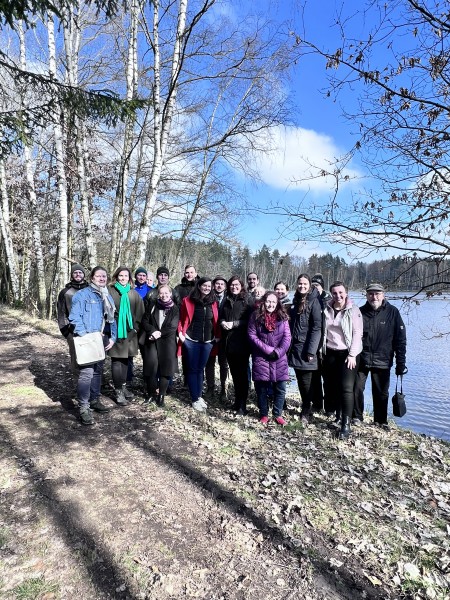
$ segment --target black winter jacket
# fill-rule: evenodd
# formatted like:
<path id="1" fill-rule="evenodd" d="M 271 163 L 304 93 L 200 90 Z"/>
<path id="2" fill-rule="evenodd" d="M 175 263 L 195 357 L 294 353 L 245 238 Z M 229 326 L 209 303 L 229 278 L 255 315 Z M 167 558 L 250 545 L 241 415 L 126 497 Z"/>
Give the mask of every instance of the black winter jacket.
<path id="1" fill-rule="evenodd" d="M 394 355 L 395 355 L 397 366 L 405 366 L 406 362 L 406 332 L 404 324 L 398 309 L 388 302 L 384 300 L 381 307 L 377 310 L 373 309 L 368 302 L 360 308 L 363 319 L 363 349 L 360 355 L 360 365 L 369 368 L 373 368 L 388 369 L 392 367 Z"/>
<path id="2" fill-rule="evenodd" d="M 77 282 L 71 280 L 58 294 L 57 303 L 57 315 L 58 325 L 63 336 L 67 338 L 69 334 L 73 333 L 74 327 L 69 321 L 69 316 L 72 304 L 72 298 L 78 291 L 85 288 L 89 285 L 87 281 Z"/>
<path id="3" fill-rule="evenodd" d="M 219 321 L 233 322 L 233 328 L 229 330 L 222 329 L 222 343 L 227 354 L 250 354 L 250 345 L 247 333 L 249 319 L 253 311 L 253 306 L 254 302 L 252 297 L 248 294 L 234 298 L 228 294 L 222 305 L 219 315 Z"/>

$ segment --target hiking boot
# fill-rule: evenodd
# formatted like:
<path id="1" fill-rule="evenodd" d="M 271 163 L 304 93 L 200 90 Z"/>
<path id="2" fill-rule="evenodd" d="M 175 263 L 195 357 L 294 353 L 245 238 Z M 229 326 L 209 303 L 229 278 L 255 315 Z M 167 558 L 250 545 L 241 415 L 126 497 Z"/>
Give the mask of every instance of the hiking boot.
<path id="1" fill-rule="evenodd" d="M 363 423 L 363 420 L 358 418 L 352 418 L 351 423 L 352 425 L 356 427 L 360 427 Z"/>
<path id="2" fill-rule="evenodd" d="M 95 411 L 101 413 L 109 412 L 110 408 L 104 404 L 98 399 L 97 400 L 91 401 L 90 404 L 90 408 Z"/>
<path id="3" fill-rule="evenodd" d="M 281 416 L 276 416 L 278 417 L 274 417 L 275 422 L 279 425 L 284 426 L 287 424 L 287 423 L 283 417 Z"/>
<path id="4" fill-rule="evenodd" d="M 269 421 L 269 420 L 268 416 L 265 416 L 261 417 L 259 421 L 262 425 L 267 425 Z"/>
<path id="5" fill-rule="evenodd" d="M 93 418 L 91 409 L 87 407 L 83 407 L 81 408 L 80 409 L 80 415 L 81 423 L 84 425 L 93 425 L 95 421 L 94 420 Z"/>
<path id="6" fill-rule="evenodd" d="M 134 399 L 134 394 L 132 390 L 126 385 L 123 388 L 124 395 L 126 399 L 131 401 L 132 400 Z"/>
<path id="7" fill-rule="evenodd" d="M 390 431 L 390 428 L 387 422 L 383 423 L 376 422 L 373 424 L 377 427 L 382 429 L 386 431 Z"/>
<path id="8" fill-rule="evenodd" d="M 125 385 L 115 388 L 116 396 L 116 401 L 119 406 L 126 406 L 128 405 L 128 401 L 125 396 L 124 391 Z"/>
<path id="9" fill-rule="evenodd" d="M 198 401 L 192 402 L 192 408 L 198 412 L 205 412 L 206 410 L 205 403 L 200 401 L 201 399 L 196 400 Z"/>
<path id="10" fill-rule="evenodd" d="M 165 396 L 160 394 L 158 394 L 155 401 L 157 405 L 157 406 L 161 407 L 165 405 L 164 404 Z"/>

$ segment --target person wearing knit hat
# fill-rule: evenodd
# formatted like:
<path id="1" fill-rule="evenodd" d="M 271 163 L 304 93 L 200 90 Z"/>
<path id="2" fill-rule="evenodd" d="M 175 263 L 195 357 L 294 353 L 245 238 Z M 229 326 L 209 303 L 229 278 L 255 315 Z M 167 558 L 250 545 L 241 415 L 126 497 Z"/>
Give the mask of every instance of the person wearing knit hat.
<path id="1" fill-rule="evenodd" d="M 136 292 L 140 295 L 143 301 L 150 289 L 147 283 L 147 270 L 141 266 L 136 269 L 134 273 L 135 281 L 135 288 Z"/>
<path id="2" fill-rule="evenodd" d="M 72 373 L 77 376 L 78 372 L 78 366 L 76 362 L 73 344 L 73 327 L 69 321 L 69 315 L 72 305 L 73 296 L 80 290 L 88 286 L 88 284 L 85 279 L 85 272 L 84 267 L 80 264 L 76 263 L 71 266 L 70 273 L 71 279 L 62 290 L 58 293 L 56 308 L 58 325 L 61 332 L 68 342 L 71 361 Z"/>
<path id="3" fill-rule="evenodd" d="M 226 382 L 228 375 L 228 363 L 226 357 L 226 351 L 224 343 L 219 343 L 218 354 L 217 353 L 218 360 L 221 386 L 221 390 L 219 399 L 222 401 L 226 400 Z M 205 370 L 205 377 L 207 385 L 207 390 L 205 394 L 205 399 L 209 400 L 213 398 L 215 389 L 215 370 L 216 356 L 213 352 L 209 358 Z M 226 297 L 227 278 L 217 275 L 213 280 L 213 289 L 215 293 L 219 309 L 219 314 Z"/>

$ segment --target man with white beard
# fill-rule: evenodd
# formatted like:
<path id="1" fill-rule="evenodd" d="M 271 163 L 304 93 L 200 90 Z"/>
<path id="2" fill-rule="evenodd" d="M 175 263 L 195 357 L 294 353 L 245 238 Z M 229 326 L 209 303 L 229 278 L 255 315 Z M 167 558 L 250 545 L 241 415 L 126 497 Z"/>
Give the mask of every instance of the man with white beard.
<path id="1" fill-rule="evenodd" d="M 371 376 L 374 418 L 374 424 L 388 430 L 387 415 L 389 394 L 390 372 L 395 355 L 396 366 L 395 371 L 397 376 L 406 374 L 406 332 L 404 324 L 398 309 L 385 300 L 385 288 L 379 283 L 370 283 L 366 289 L 366 303 L 360 308 L 363 319 L 363 349 L 360 355 L 360 361 L 354 389 L 355 398 L 352 424 L 357 426 L 363 422 L 364 400 L 364 390 L 369 371 Z"/>

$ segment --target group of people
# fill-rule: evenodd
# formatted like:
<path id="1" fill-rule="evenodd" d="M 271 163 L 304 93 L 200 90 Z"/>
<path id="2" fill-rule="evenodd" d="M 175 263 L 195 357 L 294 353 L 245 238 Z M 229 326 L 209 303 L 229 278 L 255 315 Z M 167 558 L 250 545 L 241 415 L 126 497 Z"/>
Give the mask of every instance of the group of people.
<path id="1" fill-rule="evenodd" d="M 136 269 L 133 277 L 129 267 L 119 267 L 113 274 L 109 286 L 106 269 L 99 267 L 92 269 L 88 284 L 82 265 L 74 264 L 71 271 L 71 280 L 58 296 L 57 312 L 60 329 L 68 341 L 73 369 L 78 375 L 77 391 L 82 424 L 93 424 L 92 411 L 105 412 L 109 408 L 99 400 L 104 361 L 77 366 L 73 338 L 97 331 L 102 333 L 105 351 L 109 352 L 116 403 L 125 406 L 133 395 L 128 384 L 133 378 L 133 358 L 141 352 L 147 400 L 162 405 L 181 358 L 184 379 L 194 411 L 204 412 L 215 391 L 215 364 L 218 360 L 220 383 L 220 400 L 226 400 L 226 381 L 230 372 L 234 389 L 234 412 L 245 416 L 251 379 L 254 383 L 261 424 L 268 424 L 270 403 L 274 421 L 281 426 L 286 424 L 283 414 L 290 367 L 294 370 L 302 402 L 301 421 L 306 428 L 314 411 L 323 410 L 337 428 L 339 439 L 347 439 L 353 426 L 363 422 L 364 390 L 367 378 L 371 374 L 375 424 L 387 428 L 388 397 L 391 368 L 395 357 L 397 375 L 406 374 L 406 332 L 399 311 L 385 299 L 385 288 L 377 282 L 366 287 L 366 303 L 360 309 L 350 299 L 345 284 L 337 280 L 327 294 L 321 273 L 311 277 L 305 273 L 298 275 L 294 296 L 290 299 L 288 285 L 282 281 L 276 283 L 273 290 L 267 291 L 261 286 L 257 273 L 249 273 L 245 284 L 238 274 L 231 277 L 199 277 L 194 266 L 186 265 L 181 283 L 174 287 L 169 284 L 170 272 L 164 265 L 156 270 L 156 280 L 143 266 Z M 206 375 L 206 393 L 202 392 Z"/>

